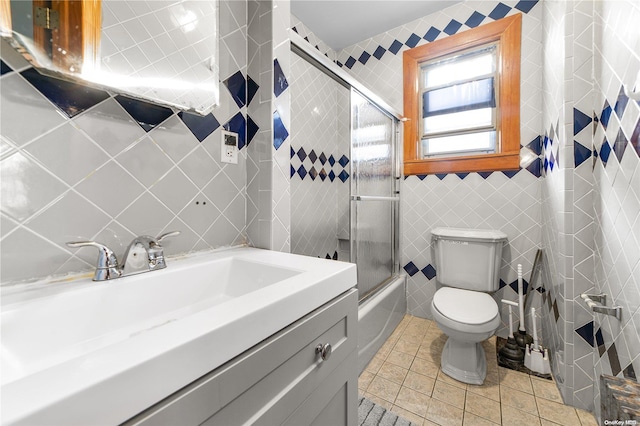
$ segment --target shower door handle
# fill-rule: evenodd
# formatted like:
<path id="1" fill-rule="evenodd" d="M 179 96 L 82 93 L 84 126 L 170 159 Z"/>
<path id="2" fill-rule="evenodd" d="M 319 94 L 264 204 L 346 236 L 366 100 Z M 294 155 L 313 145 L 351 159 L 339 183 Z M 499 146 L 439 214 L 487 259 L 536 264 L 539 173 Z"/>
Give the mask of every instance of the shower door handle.
<path id="1" fill-rule="evenodd" d="M 352 195 L 351 198 L 352 201 L 391 201 L 396 202 L 401 201 L 399 197 L 377 196 L 368 196 Z"/>

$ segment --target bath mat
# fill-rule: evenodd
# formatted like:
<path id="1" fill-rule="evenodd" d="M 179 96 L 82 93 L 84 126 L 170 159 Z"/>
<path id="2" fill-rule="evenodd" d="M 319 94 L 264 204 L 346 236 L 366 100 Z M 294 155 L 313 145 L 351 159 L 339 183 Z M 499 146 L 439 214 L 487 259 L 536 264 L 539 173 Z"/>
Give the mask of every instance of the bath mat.
<path id="1" fill-rule="evenodd" d="M 416 425 L 403 418 L 393 413 L 364 397 L 359 397 L 358 420 L 358 426 L 414 426 Z"/>

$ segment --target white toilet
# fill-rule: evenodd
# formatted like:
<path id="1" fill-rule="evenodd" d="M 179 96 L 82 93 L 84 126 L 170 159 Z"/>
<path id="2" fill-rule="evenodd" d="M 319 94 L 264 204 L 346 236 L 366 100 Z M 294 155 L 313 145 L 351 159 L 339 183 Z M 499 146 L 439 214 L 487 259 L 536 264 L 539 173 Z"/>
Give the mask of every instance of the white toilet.
<path id="1" fill-rule="evenodd" d="M 503 245 L 507 238 L 505 233 L 495 230 L 460 229 L 454 228 L 437 228 L 431 231 L 435 249 L 436 279 L 439 288 L 434 295 L 431 307 L 433 317 L 438 326 L 448 337 L 441 356 L 441 368 L 444 373 L 461 382 L 478 385 L 483 383 L 486 376 L 486 361 L 481 342 L 491 337 L 498 328 L 501 322 L 498 305 L 489 293 L 499 289 L 499 277 Z"/>

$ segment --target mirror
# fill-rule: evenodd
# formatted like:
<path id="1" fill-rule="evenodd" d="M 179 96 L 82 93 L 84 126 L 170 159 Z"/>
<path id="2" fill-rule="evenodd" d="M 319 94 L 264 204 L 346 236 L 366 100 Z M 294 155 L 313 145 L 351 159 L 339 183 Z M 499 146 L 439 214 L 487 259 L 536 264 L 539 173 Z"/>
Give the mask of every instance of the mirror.
<path id="1" fill-rule="evenodd" d="M 124 1 L 120 0 L 0 0 L 0 35 L 5 39 L 40 71 L 48 75 L 98 87 L 152 102 L 204 115 L 208 114 L 219 102 L 218 27 L 218 1 L 151 0 Z"/>

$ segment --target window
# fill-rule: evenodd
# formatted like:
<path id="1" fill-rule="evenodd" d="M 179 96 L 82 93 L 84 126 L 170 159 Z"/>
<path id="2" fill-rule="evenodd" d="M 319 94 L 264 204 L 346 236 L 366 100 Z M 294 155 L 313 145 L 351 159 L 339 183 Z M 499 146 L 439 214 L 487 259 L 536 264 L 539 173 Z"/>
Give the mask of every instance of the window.
<path id="1" fill-rule="evenodd" d="M 520 106 L 520 55 L 521 15 L 517 14 L 404 52 L 404 108 L 407 119 L 404 129 L 404 175 L 415 174 L 505 170 L 519 168 L 520 128 L 519 114 Z"/>

